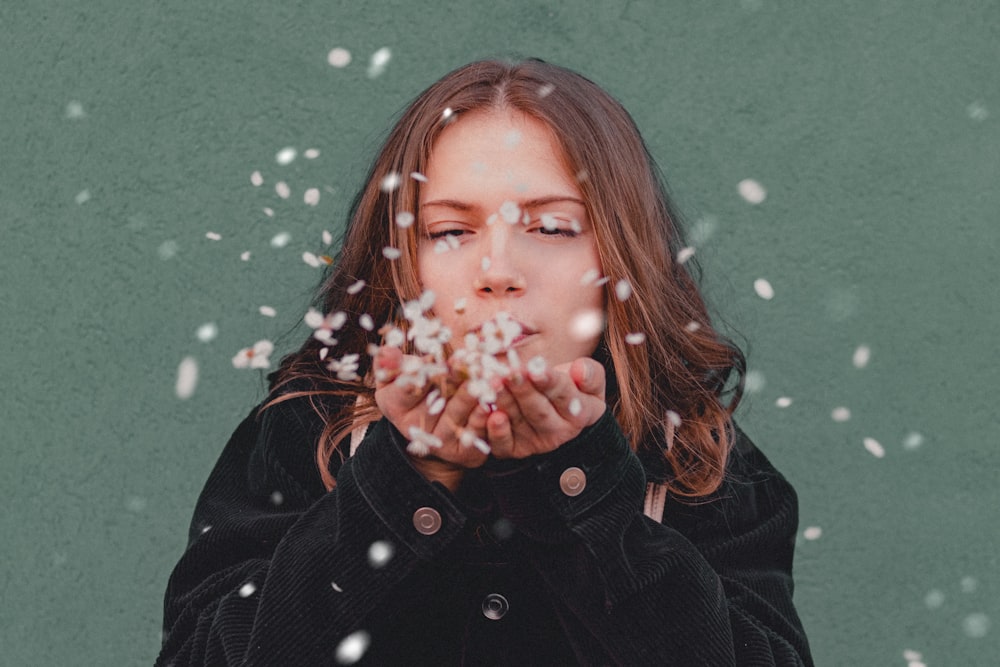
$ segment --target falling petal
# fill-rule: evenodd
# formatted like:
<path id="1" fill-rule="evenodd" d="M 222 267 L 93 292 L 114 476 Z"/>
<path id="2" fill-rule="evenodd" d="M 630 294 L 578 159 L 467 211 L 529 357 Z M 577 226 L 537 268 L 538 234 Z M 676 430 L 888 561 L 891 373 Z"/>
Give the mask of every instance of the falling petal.
<path id="1" fill-rule="evenodd" d="M 831 416 L 834 421 L 839 422 L 845 422 L 849 420 L 851 416 L 850 410 L 845 407 L 837 407 L 832 411 Z"/>
<path id="2" fill-rule="evenodd" d="M 690 258 L 694 256 L 695 252 L 695 248 L 689 246 L 681 249 L 678 253 L 676 259 L 679 264 L 683 264 L 687 262 Z"/>
<path id="3" fill-rule="evenodd" d="M 74 100 L 69 102 L 66 107 L 65 114 L 66 118 L 75 119 L 82 118 L 86 116 L 82 103 Z"/>
<path id="4" fill-rule="evenodd" d="M 685 326 L 686 330 L 692 333 L 698 331 L 701 327 L 700 323 L 695 321 L 691 321 Z"/>
<path id="5" fill-rule="evenodd" d="M 977 121 L 982 121 L 989 117 L 989 113 L 986 107 L 981 102 L 975 101 L 977 102 L 970 103 L 967 107 L 967 112 L 970 119 Z"/>
<path id="6" fill-rule="evenodd" d="M 305 204 L 312 206 L 317 206 L 319 202 L 320 198 L 320 192 L 318 188 L 310 188 L 305 191 L 303 199 Z"/>
<path id="7" fill-rule="evenodd" d="M 314 268 L 320 268 L 320 260 L 312 253 L 307 251 L 302 253 L 302 257 L 303 261 L 309 265 Z"/>
<path id="8" fill-rule="evenodd" d="M 366 284 L 366 280 L 358 280 L 346 289 L 347 293 L 353 295 L 357 294 L 364 288 Z"/>
<path id="9" fill-rule="evenodd" d="M 923 444 L 924 440 L 922 434 L 915 432 L 911 432 L 906 437 L 903 442 L 904 449 L 911 450 L 917 449 Z"/>
<path id="10" fill-rule="evenodd" d="M 668 420 L 675 428 L 679 428 L 681 426 L 682 422 L 680 415 L 676 411 L 670 410 L 666 410 L 666 416 Z"/>
<path id="11" fill-rule="evenodd" d="M 288 185 L 284 181 L 280 181 L 276 183 L 275 190 L 277 195 L 283 199 L 288 199 L 290 195 L 290 189 Z"/>
<path id="12" fill-rule="evenodd" d="M 923 657 L 921 653 L 917 651 L 907 649 L 903 651 L 903 655 L 904 659 L 911 662 L 915 661 L 919 661 L 923 659 Z"/>
<path id="13" fill-rule="evenodd" d="M 978 582 L 976 578 L 971 576 L 967 576 L 962 578 L 960 585 L 963 592 L 968 593 L 972 593 L 976 591 L 978 587 Z"/>
<path id="14" fill-rule="evenodd" d="M 175 389 L 177 397 L 183 400 L 190 398 L 193 394 L 197 384 L 198 376 L 198 366 L 196 361 L 193 357 L 188 356 L 181 361 L 178 368 Z"/>
<path id="15" fill-rule="evenodd" d="M 248 582 L 241 587 L 238 592 L 241 597 L 246 598 L 253 594 L 256 590 L 256 586 L 252 582 Z"/>
<path id="16" fill-rule="evenodd" d="M 780 408 L 784 408 L 789 407 L 792 403 L 792 399 L 788 397 L 779 397 L 776 401 L 776 406 Z"/>
<path id="17" fill-rule="evenodd" d="M 764 374 L 759 371 L 753 370 L 746 373 L 744 383 L 745 392 L 753 393 L 761 391 L 764 388 L 766 381 Z"/>
<path id="18" fill-rule="evenodd" d="M 371 566 L 375 568 L 380 568 L 387 564 L 394 554 L 394 547 L 390 542 L 383 540 L 377 540 L 370 545 L 368 552 L 368 559 Z"/>
<path id="19" fill-rule="evenodd" d="M 689 236 L 690 241 L 696 246 L 704 244 L 713 234 L 718 224 L 717 218 L 713 216 L 706 216 L 697 220 L 692 227 Z"/>
<path id="20" fill-rule="evenodd" d="M 408 228 L 415 222 L 415 216 L 411 213 L 407 211 L 401 211 L 396 213 L 395 221 L 397 226 L 401 228 Z"/>
<path id="21" fill-rule="evenodd" d="M 384 71 L 391 58 L 391 50 L 387 47 L 383 47 L 378 50 L 372 55 L 367 72 L 368 78 L 375 78 L 381 75 Z"/>
<path id="22" fill-rule="evenodd" d="M 335 582 L 331 582 L 331 586 L 334 591 L 339 592 L 337 593 L 343 592 L 343 589 Z"/>
<path id="23" fill-rule="evenodd" d="M 981 638 L 986 636 L 989 631 L 991 623 L 990 619 L 985 613 L 974 613 L 967 616 L 962 623 L 963 630 L 966 635 L 971 638 Z"/>
<path id="24" fill-rule="evenodd" d="M 615 286 L 615 290 L 616 296 L 619 301 L 625 301 L 632 295 L 632 288 L 630 284 L 627 280 L 622 279 L 617 282 Z"/>
<path id="25" fill-rule="evenodd" d="M 196 337 L 203 342 L 209 342 L 215 339 L 218 333 L 218 327 L 213 323 L 205 323 L 199 327 L 196 333 Z"/>
<path id="26" fill-rule="evenodd" d="M 401 180 L 400 175 L 396 172 L 391 172 L 384 177 L 383 177 L 380 183 L 380 189 L 384 192 L 392 192 L 399 187 Z"/>
<path id="27" fill-rule="evenodd" d="M 338 645 L 335 652 L 336 659 L 339 664 L 346 665 L 352 664 L 361 659 L 369 646 L 371 639 L 369 634 L 363 630 L 358 630 L 345 637 Z"/>
<path id="28" fill-rule="evenodd" d="M 544 358 L 540 356 L 535 356 L 528 361 L 526 365 L 526 369 L 529 374 L 534 377 L 540 377 L 544 375 L 546 370 L 547 365 Z"/>
<path id="29" fill-rule="evenodd" d="M 491 265 L 491 261 L 489 257 L 484 256 L 481 261 L 481 265 L 482 271 L 488 271 Z"/>
<path id="30" fill-rule="evenodd" d="M 206 238 L 217 241 L 222 239 L 221 235 L 215 232 L 207 232 L 206 234 Z"/>
<path id="31" fill-rule="evenodd" d="M 452 117 L 454 112 L 451 107 L 446 107 L 442 113 L 442 121 L 449 121 Z"/>
<path id="32" fill-rule="evenodd" d="M 924 604 L 930 609 L 935 609 L 940 607 L 944 604 L 945 596 L 941 590 L 933 589 L 928 592 L 924 599 Z"/>
<path id="33" fill-rule="evenodd" d="M 281 232 L 273 237 L 270 242 L 271 246 L 276 248 L 280 248 L 286 246 L 291 239 L 291 235 L 287 232 Z"/>
<path id="34" fill-rule="evenodd" d="M 158 248 L 158 255 L 163 260 L 167 260 L 172 258 L 177 254 L 179 247 L 176 241 L 168 240 L 162 243 Z"/>
<path id="35" fill-rule="evenodd" d="M 464 296 L 455 300 L 453 308 L 456 313 L 460 314 L 464 313 L 466 308 L 467 300 Z"/>
<path id="36" fill-rule="evenodd" d="M 864 446 L 867 451 L 877 458 L 883 458 L 885 455 L 885 451 L 882 445 L 878 441 L 873 438 L 865 437 L 863 441 Z"/>
<path id="37" fill-rule="evenodd" d="M 328 55 L 328 64 L 336 68 L 343 68 L 350 64 L 351 60 L 351 55 L 348 50 L 340 47 L 332 48 Z"/>
<path id="38" fill-rule="evenodd" d="M 390 260 L 398 259 L 402 255 L 401 251 L 397 248 L 389 246 L 383 247 L 382 253 L 384 257 Z"/>
<path id="39" fill-rule="evenodd" d="M 811 526 L 806 528 L 803 532 L 803 537 L 807 540 L 813 541 L 819 539 L 822 535 L 822 529 L 817 526 Z"/>
<path id="40" fill-rule="evenodd" d="M 286 165 L 291 163 L 297 157 L 297 150 L 293 147 L 285 147 L 276 154 L 276 162 L 280 165 Z"/>
<path id="41" fill-rule="evenodd" d="M 313 148 L 311 148 L 304 151 L 303 156 L 307 159 L 311 159 L 309 160 L 316 159 L 320 154 L 320 150 Z"/>
<path id="42" fill-rule="evenodd" d="M 422 174 L 418 172 L 411 172 L 410 175 L 411 178 L 419 182 L 427 182 L 427 177 Z"/>
<path id="43" fill-rule="evenodd" d="M 78 193 L 75 198 L 75 202 L 79 205 L 81 205 L 86 202 L 91 198 L 89 191 L 85 189 Z"/>
<path id="44" fill-rule="evenodd" d="M 748 202 L 752 204 L 760 204 L 766 197 L 766 191 L 757 181 L 750 179 L 745 179 L 738 184 L 739 195 Z"/>
<path id="45" fill-rule="evenodd" d="M 240 257 L 242 261 L 249 261 L 251 255 L 251 251 L 243 251 L 245 252 L 241 253 Z"/>
<path id="46" fill-rule="evenodd" d="M 761 278 L 754 281 L 754 289 L 758 296 L 766 300 L 771 300 L 774 296 L 774 291 L 772 285 L 765 279 Z"/>
<path id="47" fill-rule="evenodd" d="M 367 331 L 372 331 L 374 328 L 374 321 L 370 314 L 365 313 L 360 316 L 359 321 L 360 326 Z"/>
<path id="48" fill-rule="evenodd" d="M 258 187 L 262 185 L 264 181 L 262 175 L 260 171 L 254 171 L 251 175 L 250 179 L 252 184 L 256 187 Z"/>
<path id="49" fill-rule="evenodd" d="M 539 87 L 537 93 L 540 98 L 545 98 L 554 91 L 555 87 L 552 83 L 546 83 Z"/>
<path id="50" fill-rule="evenodd" d="M 259 311 L 261 315 L 269 317 L 276 317 L 276 311 L 273 307 L 267 306 L 260 306 Z"/>
<path id="51" fill-rule="evenodd" d="M 575 417 L 579 415 L 582 411 L 582 405 L 580 399 L 575 396 L 570 402 L 568 406 L 568 410 L 571 415 Z"/>
<path id="52" fill-rule="evenodd" d="M 569 334 L 578 340 L 587 340 L 598 336 L 604 328 L 604 318 L 603 313 L 599 310 L 590 310 L 582 311 L 573 316 L 569 325 Z"/>
<path id="53" fill-rule="evenodd" d="M 646 338 L 645 334 L 641 332 L 633 332 L 626 335 L 625 338 L 626 343 L 633 345 L 639 345 L 645 342 Z"/>
<path id="54" fill-rule="evenodd" d="M 853 357 L 853 365 L 858 369 L 866 367 L 870 359 L 871 352 L 869 347 L 861 344 L 855 351 Z"/>
<path id="55" fill-rule="evenodd" d="M 580 279 L 580 286 L 587 286 L 593 284 L 600 276 L 600 271 L 595 268 L 591 268 L 584 272 Z"/>
<path id="56" fill-rule="evenodd" d="M 266 207 L 262 209 L 266 216 L 270 217 L 274 217 L 274 211 L 270 207 Z"/>
<path id="57" fill-rule="evenodd" d="M 271 493 L 270 500 L 273 505 L 278 506 L 282 505 L 284 500 L 283 494 L 280 491 L 276 490 Z"/>
<path id="58" fill-rule="evenodd" d="M 332 235 L 329 231 L 325 230 L 322 233 L 322 240 L 325 245 L 330 245 L 333 243 L 333 239 Z"/>

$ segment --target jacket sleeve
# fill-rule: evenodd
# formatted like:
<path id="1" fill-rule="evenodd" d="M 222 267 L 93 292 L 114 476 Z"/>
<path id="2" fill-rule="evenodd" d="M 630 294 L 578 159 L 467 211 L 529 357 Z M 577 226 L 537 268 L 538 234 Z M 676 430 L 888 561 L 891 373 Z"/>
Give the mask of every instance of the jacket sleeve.
<path id="1" fill-rule="evenodd" d="M 715 495 L 687 504 L 672 500 L 666 504 L 662 524 L 642 515 L 645 477 L 643 469 L 609 410 L 598 422 L 554 452 L 490 469 L 494 491 L 503 510 L 523 535 L 533 562 L 552 591 L 581 662 L 589 655 L 610 655 L 618 664 L 721 665 L 812 665 L 808 644 L 792 601 L 792 557 L 797 526 L 797 500 L 793 489 L 740 430 L 728 465 L 726 482 Z M 587 480 L 579 495 L 567 495 L 559 480 L 572 467 Z"/>
<path id="2" fill-rule="evenodd" d="M 424 562 L 431 560 L 453 540 L 466 519 L 444 488 L 428 482 L 410 466 L 383 419 L 371 427 L 356 454 L 340 466 L 335 489 L 326 493 L 313 464 L 315 451 L 301 399 L 293 399 L 266 409 L 258 424 L 252 413 L 237 429 L 212 472 L 197 503 L 188 547 L 171 575 L 165 598 L 164 639 L 157 665 L 332 665 L 340 640 L 364 626 L 366 617 L 392 618 L 394 602 L 391 592 Z M 417 508 L 434 507 L 441 517 L 440 529 L 429 535 L 416 531 L 412 517 Z"/>

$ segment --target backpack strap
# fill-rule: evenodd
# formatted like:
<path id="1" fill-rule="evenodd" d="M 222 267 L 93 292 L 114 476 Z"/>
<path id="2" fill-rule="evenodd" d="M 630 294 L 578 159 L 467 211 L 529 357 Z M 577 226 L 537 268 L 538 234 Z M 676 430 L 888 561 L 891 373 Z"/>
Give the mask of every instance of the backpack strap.
<path id="1" fill-rule="evenodd" d="M 656 522 L 661 524 L 666 496 L 666 485 L 649 482 L 647 484 L 644 505 L 644 514 Z M 352 431 L 350 444 L 350 455 L 353 456 L 361 443 L 367 431 L 367 424 L 357 428 Z"/>

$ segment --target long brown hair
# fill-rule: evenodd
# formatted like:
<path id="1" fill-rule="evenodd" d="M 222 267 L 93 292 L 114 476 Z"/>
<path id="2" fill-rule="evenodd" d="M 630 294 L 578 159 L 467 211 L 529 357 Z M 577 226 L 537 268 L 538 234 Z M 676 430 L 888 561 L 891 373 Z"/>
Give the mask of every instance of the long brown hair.
<path id="1" fill-rule="evenodd" d="M 356 198 L 338 256 L 319 289 L 315 306 L 326 312 L 343 311 L 349 323 L 335 334 L 338 341 L 324 361 L 319 352 L 327 345 L 311 337 L 268 377 L 272 394 L 291 381 L 305 381 L 309 389 L 281 395 L 265 405 L 303 395 L 336 395 L 334 414 L 325 413 L 323 400 L 312 404 L 327 425 L 317 445 L 317 465 L 328 490 L 336 484 L 328 463 L 342 441 L 355 427 L 379 419 L 371 383 L 364 380 L 372 365 L 367 346 L 379 343 L 379 334 L 356 324 L 367 313 L 377 325 L 396 320 L 400 302 L 418 297 L 421 291 L 416 260 L 418 224 L 404 227 L 393 223 L 398 212 L 416 213 L 421 178 L 437 136 L 452 122 L 474 109 L 516 109 L 542 122 L 553 131 L 578 182 L 594 228 L 600 261 L 606 277 L 607 326 L 597 354 L 609 372 L 608 402 L 634 450 L 651 452 L 668 464 L 670 491 L 679 496 L 703 496 L 719 488 L 735 432 L 731 418 L 742 396 L 745 359 L 740 349 L 714 329 L 692 273 L 692 262 L 677 261 L 684 240 L 660 174 L 631 117 L 619 103 L 596 84 L 569 70 L 534 59 L 520 62 L 479 61 L 457 69 L 430 86 L 402 114 L 376 158 L 365 185 Z M 326 367 L 329 359 L 358 353 L 358 380 L 338 380 Z M 616 299 L 613 286 L 625 279 L 633 290 L 629 299 Z M 644 332 L 645 342 L 631 345 L 626 335 Z M 394 260 L 382 255 L 385 247 L 397 248 L 402 254 Z"/>

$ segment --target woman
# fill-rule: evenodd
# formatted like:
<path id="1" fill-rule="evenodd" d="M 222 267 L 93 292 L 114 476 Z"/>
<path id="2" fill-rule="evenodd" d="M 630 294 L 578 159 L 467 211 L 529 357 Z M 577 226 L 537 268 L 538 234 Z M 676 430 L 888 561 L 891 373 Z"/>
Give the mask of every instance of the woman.
<path id="1" fill-rule="evenodd" d="M 346 663 L 430 665 L 468 664 L 811 665 L 808 645 L 792 602 L 791 564 L 798 513 L 794 491 L 730 419 L 741 395 L 744 355 L 714 330 L 683 255 L 681 235 L 653 164 L 628 113 L 602 89 L 573 72 L 534 59 L 516 64 L 477 61 L 432 84 L 404 113 L 386 142 L 357 201 L 338 258 L 308 319 L 317 332 L 270 377 L 271 396 L 237 428 L 198 499 L 188 548 L 168 583 L 161 665 L 320 665 Z"/>

